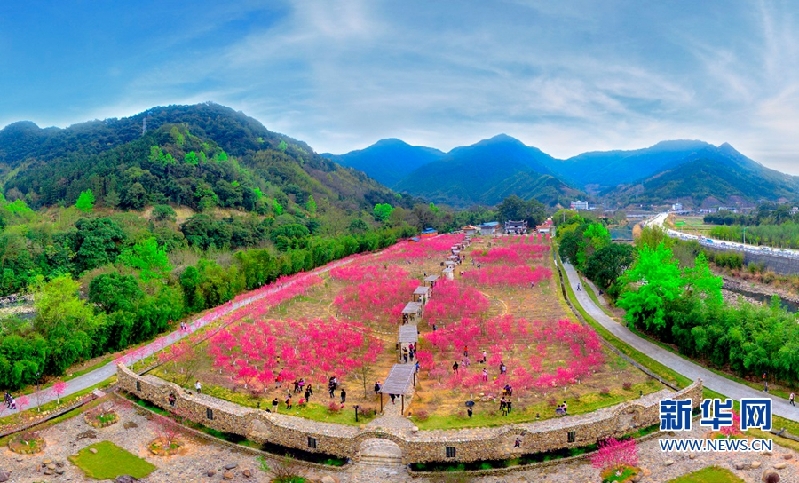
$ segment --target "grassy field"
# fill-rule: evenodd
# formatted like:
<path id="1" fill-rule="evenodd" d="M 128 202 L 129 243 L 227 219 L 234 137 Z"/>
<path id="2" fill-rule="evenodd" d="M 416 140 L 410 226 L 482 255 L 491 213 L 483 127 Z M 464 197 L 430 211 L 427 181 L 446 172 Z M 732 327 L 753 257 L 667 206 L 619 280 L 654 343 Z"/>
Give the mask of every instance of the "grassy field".
<path id="1" fill-rule="evenodd" d="M 496 285 L 480 282 L 474 275 L 484 275 L 495 267 L 515 267 L 484 262 L 479 269 L 468 260 L 456 268 L 454 286 L 483 300 L 476 316 L 482 345 L 471 347 L 471 365 L 460 369 L 463 380 L 478 377 L 484 366 L 491 371 L 490 381 L 482 386 L 453 380 L 450 374 L 433 373 L 433 367 L 450 368 L 454 361 L 462 362 L 461 345 L 441 349 L 430 341 L 432 330 L 426 315 L 419 324 L 420 339 L 417 350 L 430 356 L 420 372 L 413 399 L 406 412 L 420 428 L 431 429 L 497 425 L 555 417 L 555 406 L 567 399 L 570 414 L 579 414 L 614 405 L 664 388 L 611 352 L 602 349 L 602 360 L 585 375 L 567 382 L 540 387 L 514 388 L 512 411 L 505 417 L 499 411 L 500 381 L 496 361 L 490 358 L 500 351 L 510 373 L 520 366 L 526 368 L 531 375 L 549 374 L 566 368 L 575 349 L 566 342 L 545 338 L 540 334 L 558 331 L 558 320 L 577 324 L 558 288 L 556 276 L 540 280 L 532 290 L 528 282 Z M 204 393 L 250 407 L 271 409 L 273 397 L 280 401 L 278 412 L 329 422 L 355 425 L 353 405 L 380 410 L 379 401 L 372 390 L 374 381 L 382 381 L 400 356 L 395 347 L 400 319 L 396 306 L 383 306 L 381 298 L 373 300 L 371 310 L 353 309 L 352 299 L 366 296 L 359 279 L 326 275 L 321 282 L 303 294 L 233 324 L 248 328 L 261 321 L 278 326 L 288 320 L 298 321 L 311 331 L 316 320 L 333 320 L 363 324 L 365 331 L 382 343 L 382 354 L 366 370 L 334 371 L 347 392 L 346 402 L 340 411 L 329 411 L 330 400 L 323 380 L 304 374 L 296 374 L 314 383 L 314 393 L 306 407 L 296 406 L 303 393 L 294 395 L 294 408 L 288 409 L 284 403 L 292 381 L 274 384 L 271 377 L 244 382 L 228 370 L 220 368 L 211 354 L 214 341 L 203 342 L 188 365 L 167 363 L 154 371 L 154 375 L 191 387 L 195 379 L 202 381 Z M 410 300 L 413 286 L 420 285 L 424 275 L 440 273 L 442 260 L 449 254 L 449 240 L 433 250 L 421 243 L 402 250 L 391 250 L 353 262 L 353 266 L 366 272 L 404 273 L 411 282 L 400 305 Z M 524 330 L 510 341 L 501 333 L 485 335 L 489 322 L 508 316 Z M 492 249 L 512 247 L 507 239 L 476 239 L 465 252 L 482 254 Z M 555 270 L 545 242 L 541 242 L 547 254 L 526 261 L 531 269 Z M 439 334 L 458 327 L 462 322 L 444 314 L 439 323 Z M 468 418 L 464 404 L 467 399 L 475 402 L 473 418 Z M 293 349 L 302 353 L 303 348 L 320 341 L 297 341 Z M 489 353 L 489 364 L 476 363 L 483 349 Z M 474 272 L 471 278 L 462 276 L 467 271 Z M 278 333 L 275 344 L 284 343 Z M 367 415 L 358 425 L 371 419 Z M 383 403 L 391 404 L 388 396 Z"/>
<path id="2" fill-rule="evenodd" d="M 730 471 L 726 469 L 713 466 L 694 472 L 669 481 L 668 483 L 743 483 L 744 480 L 736 476 Z"/>
<path id="3" fill-rule="evenodd" d="M 88 477 L 101 480 L 106 479 L 113 479 L 121 475 L 129 475 L 139 479 L 147 476 L 157 468 L 145 460 L 138 457 L 108 441 L 101 441 L 79 451 L 77 455 L 70 456 L 69 460 L 83 471 Z M 98 452 L 93 453 L 92 448 Z"/>
<path id="4" fill-rule="evenodd" d="M 690 234 L 707 236 L 714 225 L 705 224 L 702 217 L 676 216 L 673 221 L 673 225 L 675 230 Z"/>

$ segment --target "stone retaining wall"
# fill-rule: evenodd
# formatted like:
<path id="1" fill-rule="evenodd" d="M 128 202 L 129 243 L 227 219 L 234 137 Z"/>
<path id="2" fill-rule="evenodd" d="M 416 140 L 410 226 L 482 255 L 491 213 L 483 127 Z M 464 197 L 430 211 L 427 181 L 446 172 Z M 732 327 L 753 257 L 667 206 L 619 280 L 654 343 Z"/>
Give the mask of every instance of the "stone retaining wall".
<path id="1" fill-rule="evenodd" d="M 169 410 L 169 395 L 174 394 L 176 398 L 175 409 L 193 421 L 220 431 L 238 434 L 260 443 L 266 442 L 307 451 L 357 459 L 361 441 L 373 438 L 390 439 L 402 449 L 403 463 L 423 463 L 428 462 L 502 460 L 528 454 L 570 447 L 586 446 L 609 437 L 617 437 L 660 422 L 659 403 L 661 399 L 691 399 L 694 407 L 699 407 L 702 395 L 702 383 L 700 379 L 678 393 L 665 390 L 609 408 L 604 408 L 589 414 L 563 417 L 525 424 L 513 424 L 501 427 L 438 431 L 420 431 L 389 429 L 362 429 L 352 426 L 324 423 L 242 407 L 232 403 L 189 391 L 153 376 L 139 376 L 120 364 L 117 371 L 118 384 L 121 389 Z M 513 447 L 517 436 L 523 440 L 520 448 Z"/>

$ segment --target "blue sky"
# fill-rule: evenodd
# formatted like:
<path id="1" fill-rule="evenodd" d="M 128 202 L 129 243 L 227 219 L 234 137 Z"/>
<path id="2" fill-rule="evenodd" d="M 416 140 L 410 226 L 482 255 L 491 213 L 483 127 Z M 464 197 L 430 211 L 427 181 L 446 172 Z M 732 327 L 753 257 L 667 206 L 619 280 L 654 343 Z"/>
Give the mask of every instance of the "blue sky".
<path id="1" fill-rule="evenodd" d="M 799 2 L 715 1 L 642 2 L 638 1 L 323 1 L 271 2 L 257 1 L 34 1 L 6 0 L 0 10 L 0 127 L 20 119 L 64 127 L 74 122 L 131 115 L 152 106 L 213 101 L 251 114 L 269 128 L 306 141 L 319 152 L 347 152 L 388 136 L 445 150 L 504 132 L 559 158 L 593 150 L 640 148 L 664 139 L 691 138 L 718 144 L 726 141 L 768 167 L 799 175 Z"/>

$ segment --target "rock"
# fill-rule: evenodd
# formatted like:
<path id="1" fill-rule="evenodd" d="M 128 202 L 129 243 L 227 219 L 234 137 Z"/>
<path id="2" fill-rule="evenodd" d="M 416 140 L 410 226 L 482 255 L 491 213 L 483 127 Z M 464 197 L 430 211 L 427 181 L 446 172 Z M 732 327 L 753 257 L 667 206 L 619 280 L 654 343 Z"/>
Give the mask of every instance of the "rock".
<path id="1" fill-rule="evenodd" d="M 787 463 L 783 462 L 775 464 L 774 464 L 773 468 L 779 470 L 783 469 L 787 467 Z"/>
<path id="2" fill-rule="evenodd" d="M 137 479 L 132 477 L 133 476 L 125 475 L 119 475 L 114 481 L 114 483 L 134 483 L 138 481 Z"/>
<path id="3" fill-rule="evenodd" d="M 206 474 L 209 477 L 213 477 L 216 473 L 216 471 L 212 469 L 211 469 L 207 471 Z"/>
<path id="4" fill-rule="evenodd" d="M 252 474 L 252 472 L 248 469 L 246 469 L 242 471 L 242 475 L 246 478 L 251 478 Z"/>
<path id="5" fill-rule="evenodd" d="M 51 464 L 52 462 L 52 460 L 50 459 L 44 459 L 42 463 L 42 464 L 46 466 L 47 465 Z"/>
<path id="6" fill-rule="evenodd" d="M 793 458 L 793 454 L 790 453 L 783 455 L 783 457 L 786 460 L 791 460 Z"/>
<path id="7" fill-rule="evenodd" d="M 43 472 L 44 475 L 49 476 L 53 474 L 53 472 L 51 470 L 47 469 Z"/>
<path id="8" fill-rule="evenodd" d="M 46 465 L 46 468 L 50 470 L 55 470 L 56 468 L 56 466 L 52 463 Z"/>
<path id="9" fill-rule="evenodd" d="M 689 456 L 689 460 L 690 459 L 692 460 L 696 458 L 696 455 L 694 454 L 690 454 Z"/>
<path id="10" fill-rule="evenodd" d="M 59 468 L 54 471 L 59 475 L 63 475 L 65 472 L 65 470 L 63 468 Z"/>
<path id="11" fill-rule="evenodd" d="M 734 464 L 734 468 L 737 470 L 743 470 L 747 468 L 747 463 L 739 462 L 735 463 Z"/>
<path id="12" fill-rule="evenodd" d="M 4 483 L 10 480 L 10 477 L 11 473 L 7 471 L 0 471 L 0 483 Z"/>
<path id="13" fill-rule="evenodd" d="M 762 477 L 762 481 L 765 483 L 779 483 L 780 479 L 780 477 L 779 473 L 769 470 L 763 473 Z"/>
<path id="14" fill-rule="evenodd" d="M 99 451 L 95 448 L 89 448 L 89 451 L 93 454 L 97 454 L 98 452 Z"/>
<path id="15" fill-rule="evenodd" d="M 223 479 L 226 480 L 231 480 L 234 478 L 234 474 L 230 471 L 225 471 L 227 472 L 223 473 Z"/>
<path id="16" fill-rule="evenodd" d="M 673 460 L 668 460 L 664 462 L 664 466 L 670 466 L 674 464 L 676 462 Z"/>
<path id="17" fill-rule="evenodd" d="M 58 468 L 62 468 L 64 465 L 64 463 L 60 461 L 55 463 Z"/>
<path id="18" fill-rule="evenodd" d="M 754 461 L 750 463 L 750 468 L 753 469 L 757 469 L 761 467 L 762 463 L 759 461 Z"/>
<path id="19" fill-rule="evenodd" d="M 235 469 L 238 465 L 237 463 L 230 463 L 224 466 L 225 471 L 226 470 L 231 470 Z"/>
<path id="20" fill-rule="evenodd" d="M 320 481 L 320 483 L 338 483 L 338 481 L 334 478 L 331 476 L 327 475 L 323 477 L 322 477 Z"/>
<path id="21" fill-rule="evenodd" d="M 765 451 L 764 451 L 760 454 L 768 456 L 772 455 L 772 452 L 767 450 Z"/>

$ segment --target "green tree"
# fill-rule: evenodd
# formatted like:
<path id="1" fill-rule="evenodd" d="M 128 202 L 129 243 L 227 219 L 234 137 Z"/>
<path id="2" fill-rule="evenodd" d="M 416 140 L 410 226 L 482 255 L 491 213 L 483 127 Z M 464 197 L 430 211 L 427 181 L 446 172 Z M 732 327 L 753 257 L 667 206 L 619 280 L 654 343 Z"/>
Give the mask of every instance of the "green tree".
<path id="1" fill-rule="evenodd" d="M 194 151 L 190 151 L 190 152 L 186 154 L 184 160 L 186 164 L 193 165 L 197 165 L 199 161 L 197 155 Z"/>
<path id="2" fill-rule="evenodd" d="M 635 256 L 635 250 L 631 245 L 611 243 L 599 249 L 592 255 L 588 259 L 585 273 L 587 277 L 597 283 L 600 288 L 608 290 L 625 271 L 634 264 Z"/>
<path id="3" fill-rule="evenodd" d="M 45 283 L 42 275 L 37 279 L 34 305 L 37 312 L 33 323 L 35 330 L 47 338 L 50 349 L 48 368 L 53 374 L 61 374 L 68 367 L 79 360 L 89 358 L 92 353 L 92 336 L 95 331 L 95 321 L 91 308 L 77 296 L 80 284 L 67 275 L 63 275 Z"/>
<path id="4" fill-rule="evenodd" d="M 177 214 L 171 206 L 163 204 L 159 204 L 154 207 L 152 212 L 153 218 L 157 221 L 175 221 Z"/>
<path id="5" fill-rule="evenodd" d="M 159 247 L 155 238 L 150 237 L 123 251 L 118 259 L 122 264 L 140 270 L 140 276 L 143 281 L 146 281 L 162 277 L 171 270 L 166 251 L 163 247 Z"/>
<path id="6" fill-rule="evenodd" d="M 639 256 L 637 262 L 621 278 L 621 283 L 625 287 L 617 302 L 618 306 L 626 310 L 625 319 L 629 322 L 652 331 L 663 331 L 666 327 L 667 308 L 681 296 L 685 283 L 682 277 L 677 263 L 674 259 L 671 250 L 661 243 L 655 249 L 645 246 L 639 250 Z"/>
<path id="7" fill-rule="evenodd" d="M 108 313 L 120 311 L 132 311 L 136 304 L 144 295 L 135 278 L 130 275 L 124 275 L 117 273 L 111 273 L 109 274 L 102 274 L 91 280 L 89 287 L 89 301 Z"/>
<path id="8" fill-rule="evenodd" d="M 283 214 L 284 210 L 282 205 L 275 199 L 274 200 L 273 198 L 272 203 L 273 210 L 276 216 L 279 216 Z"/>
<path id="9" fill-rule="evenodd" d="M 716 305 L 720 305 L 723 301 L 721 290 L 723 286 L 723 280 L 721 276 L 717 276 L 710 270 L 707 258 L 702 252 L 695 259 L 693 267 L 689 267 L 685 269 L 685 278 L 690 295 L 698 296 L 703 301 L 708 304 Z"/>
<path id="10" fill-rule="evenodd" d="M 147 199 L 147 192 L 144 187 L 140 182 L 133 183 L 124 196 L 124 201 L 126 206 L 133 209 L 141 209 L 145 206 Z"/>
<path id="11" fill-rule="evenodd" d="M 533 227 L 542 223 L 546 218 L 546 207 L 541 203 L 534 199 L 526 201 L 515 195 L 511 195 L 503 200 L 497 207 L 497 213 L 501 222 L 511 220 L 520 221 L 522 220 L 527 221 L 528 226 Z"/>
<path id="12" fill-rule="evenodd" d="M 317 209 L 317 205 L 314 199 L 313 195 L 309 195 L 308 199 L 305 205 L 306 209 L 311 215 L 315 214 Z"/>
<path id="13" fill-rule="evenodd" d="M 108 263 L 113 263 L 121 252 L 125 239 L 124 233 L 117 223 L 109 218 L 99 218 L 93 219 L 81 218 L 75 224 L 77 231 L 74 236 L 75 244 L 75 253 L 74 262 L 79 273 L 95 268 Z"/>
<path id="14" fill-rule="evenodd" d="M 95 202 L 95 198 L 93 194 L 91 189 L 84 190 L 86 191 L 81 192 L 75 204 L 76 208 L 86 213 L 88 213 L 92 211 Z"/>
<path id="15" fill-rule="evenodd" d="M 376 219 L 384 223 L 388 220 L 391 214 L 394 209 L 391 204 L 385 203 L 377 203 L 374 208 L 373 212 Z"/>

